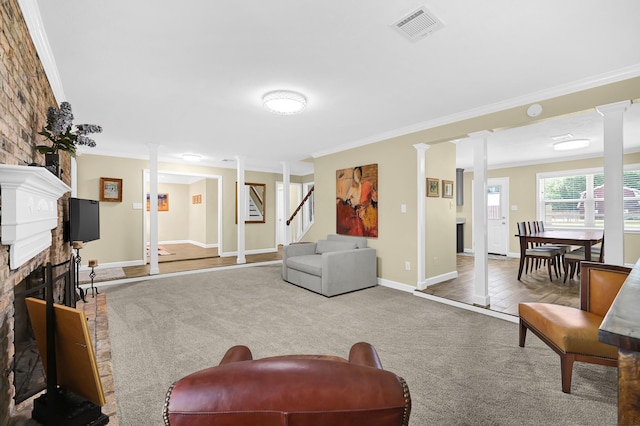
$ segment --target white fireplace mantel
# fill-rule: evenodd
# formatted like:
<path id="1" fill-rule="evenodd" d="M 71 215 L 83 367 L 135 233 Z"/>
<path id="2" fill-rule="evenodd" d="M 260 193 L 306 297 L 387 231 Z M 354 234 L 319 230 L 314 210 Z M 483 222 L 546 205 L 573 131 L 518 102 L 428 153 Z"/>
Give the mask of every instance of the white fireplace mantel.
<path id="1" fill-rule="evenodd" d="M 36 167 L 0 164 L 1 212 L 1 240 L 3 245 L 10 245 L 10 256 L 9 265 L 11 269 L 16 269 L 52 244 L 51 230 L 58 226 L 58 217 L 57 200 L 72 189 L 43 167 Z"/>

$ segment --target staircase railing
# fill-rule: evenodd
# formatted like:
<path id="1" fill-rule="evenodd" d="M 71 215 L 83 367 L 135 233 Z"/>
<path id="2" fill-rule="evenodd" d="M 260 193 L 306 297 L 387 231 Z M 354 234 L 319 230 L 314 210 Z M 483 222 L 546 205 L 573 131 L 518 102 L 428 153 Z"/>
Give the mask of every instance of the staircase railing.
<path id="1" fill-rule="evenodd" d="M 286 225 L 289 226 L 290 224 L 301 209 L 311 196 L 316 186 L 312 186 L 302 201 L 295 210 L 291 216 L 286 222 Z"/>

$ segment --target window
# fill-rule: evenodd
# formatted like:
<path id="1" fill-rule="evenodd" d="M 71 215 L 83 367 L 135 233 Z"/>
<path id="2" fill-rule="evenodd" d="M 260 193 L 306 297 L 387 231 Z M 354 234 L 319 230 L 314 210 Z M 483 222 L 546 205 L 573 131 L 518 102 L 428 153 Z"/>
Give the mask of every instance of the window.
<path id="1" fill-rule="evenodd" d="M 537 175 L 538 181 L 538 217 L 543 220 L 547 227 L 554 227 L 573 228 L 577 227 L 596 228 L 603 228 L 605 215 L 604 205 L 605 193 L 604 173 L 601 169 L 579 170 L 561 172 L 541 173 Z M 623 202 L 624 228 L 628 231 L 640 231 L 640 165 L 625 166 L 623 181 Z"/>

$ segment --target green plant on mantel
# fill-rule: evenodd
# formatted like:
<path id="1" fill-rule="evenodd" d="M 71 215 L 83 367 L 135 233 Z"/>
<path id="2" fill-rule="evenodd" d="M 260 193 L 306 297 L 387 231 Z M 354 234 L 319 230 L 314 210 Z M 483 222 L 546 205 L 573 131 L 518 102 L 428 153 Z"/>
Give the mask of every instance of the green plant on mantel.
<path id="1" fill-rule="evenodd" d="M 91 147 L 96 147 L 96 142 L 85 135 L 92 133 L 99 133 L 103 130 L 100 126 L 91 124 L 84 124 L 76 125 L 76 131 L 72 131 L 73 123 L 72 125 L 73 117 L 71 106 L 68 102 L 61 102 L 59 110 L 53 107 L 49 107 L 47 113 L 47 124 L 39 134 L 51 141 L 51 145 L 37 145 L 34 149 L 43 154 L 57 154 L 61 151 L 68 152 L 71 156 L 75 156 L 77 145 L 83 145 Z"/>

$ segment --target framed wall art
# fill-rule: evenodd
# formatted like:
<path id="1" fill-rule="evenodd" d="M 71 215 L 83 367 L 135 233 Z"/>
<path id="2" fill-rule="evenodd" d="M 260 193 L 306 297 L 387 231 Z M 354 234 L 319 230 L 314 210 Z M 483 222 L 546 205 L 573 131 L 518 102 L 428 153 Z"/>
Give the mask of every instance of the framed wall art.
<path id="1" fill-rule="evenodd" d="M 440 183 L 439 179 L 435 178 L 427 178 L 426 181 L 426 185 L 427 197 L 440 197 L 439 188 Z"/>
<path id="2" fill-rule="evenodd" d="M 166 193 L 158 193 L 158 211 L 169 211 L 169 205 L 168 194 Z M 146 210 L 150 212 L 150 194 L 146 193 Z"/>
<path id="3" fill-rule="evenodd" d="M 112 178 L 108 178 L 100 177 L 100 201 L 109 202 L 122 202 L 122 179 Z"/>
<path id="4" fill-rule="evenodd" d="M 377 190 L 378 178 L 378 164 L 370 164 L 337 170 L 336 175 L 336 234 L 372 237 L 378 237 L 378 194 Z"/>
<path id="5" fill-rule="evenodd" d="M 445 198 L 453 198 L 454 186 L 454 182 L 449 180 L 443 180 L 442 183 L 442 197 Z"/>

